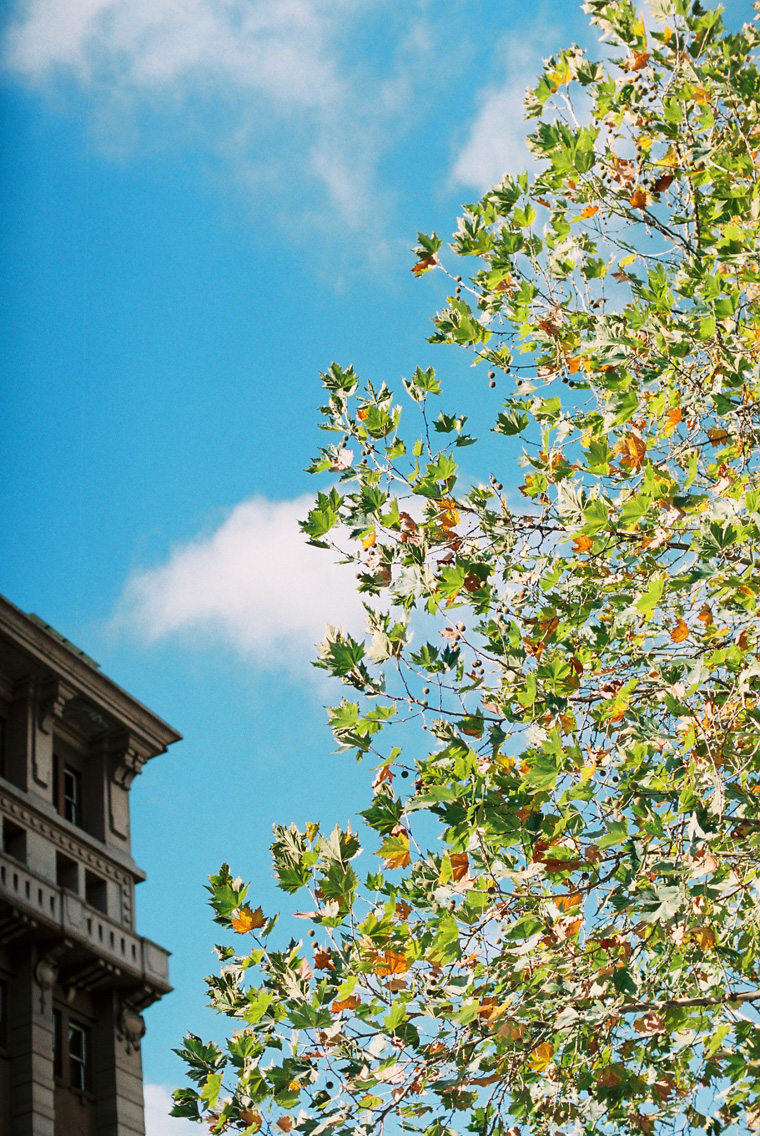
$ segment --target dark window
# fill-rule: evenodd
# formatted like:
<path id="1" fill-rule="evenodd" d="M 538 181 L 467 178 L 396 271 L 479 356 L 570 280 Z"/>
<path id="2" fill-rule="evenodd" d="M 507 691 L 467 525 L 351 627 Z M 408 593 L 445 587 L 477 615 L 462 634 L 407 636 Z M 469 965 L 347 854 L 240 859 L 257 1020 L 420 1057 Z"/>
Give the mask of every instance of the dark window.
<path id="1" fill-rule="evenodd" d="M 68 1033 L 69 1081 L 70 1088 L 82 1091 L 89 1089 L 90 1040 L 88 1028 L 70 1020 Z"/>
<path id="2" fill-rule="evenodd" d="M 79 875 L 77 863 L 58 851 L 56 855 L 56 881 L 59 887 L 66 888 L 73 892 L 78 893 L 79 889 Z"/>
<path id="3" fill-rule="evenodd" d="M 8 992 L 8 982 L 4 979 L 0 979 L 0 1049 L 7 1049 L 9 1044 Z"/>
<path id="4" fill-rule="evenodd" d="M 13 857 L 23 863 L 26 863 L 26 831 L 6 818 L 3 818 L 3 849 L 6 854 Z"/>
<path id="5" fill-rule="evenodd" d="M 68 1009 L 55 1007 L 54 1012 L 53 1057 L 55 1078 L 73 1090 L 79 1092 L 88 1092 L 91 1088 L 91 1035 L 89 1027 L 71 1018 Z"/>
<path id="6" fill-rule="evenodd" d="M 107 915 L 107 885 L 105 880 L 93 873 L 86 871 L 85 878 L 85 897 L 88 904 Z"/>
<path id="7" fill-rule="evenodd" d="M 83 828 L 82 805 L 82 776 L 80 772 L 64 762 L 54 753 L 54 804 L 59 814 L 72 823 Z"/>
<path id="8" fill-rule="evenodd" d="M 6 745 L 7 727 L 5 718 L 0 717 L 0 776 L 5 777 L 6 775 Z"/>
<path id="9" fill-rule="evenodd" d="M 64 765 L 63 776 L 63 815 L 67 820 L 76 825 L 81 825 L 81 775 L 76 771 Z"/>

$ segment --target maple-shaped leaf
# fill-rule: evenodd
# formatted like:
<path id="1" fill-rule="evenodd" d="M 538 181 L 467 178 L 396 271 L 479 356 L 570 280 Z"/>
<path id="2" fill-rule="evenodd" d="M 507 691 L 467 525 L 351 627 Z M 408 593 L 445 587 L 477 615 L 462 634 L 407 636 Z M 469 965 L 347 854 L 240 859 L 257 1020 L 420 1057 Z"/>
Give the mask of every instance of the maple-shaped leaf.
<path id="1" fill-rule="evenodd" d="M 665 424 L 663 428 L 663 434 L 668 437 L 672 436 L 676 428 L 683 418 L 683 413 L 680 407 L 676 407 L 669 410 L 667 415 Z"/>
<path id="2" fill-rule="evenodd" d="M 373 529 L 367 536 L 362 539 L 362 547 L 365 551 L 369 549 L 375 545 L 377 537 L 376 536 L 376 530 Z"/>
<path id="3" fill-rule="evenodd" d="M 637 187 L 629 198 L 629 202 L 632 207 L 639 210 L 644 210 L 651 201 L 651 196 L 643 187 Z"/>
<path id="4" fill-rule="evenodd" d="M 689 630 L 687 624 L 683 619 L 679 619 L 670 632 L 670 637 L 673 642 L 678 643 L 685 641 L 689 635 Z"/>
<path id="5" fill-rule="evenodd" d="M 697 619 L 707 627 L 713 625 L 713 616 L 712 611 L 709 605 L 705 604 L 700 610 L 698 614 Z"/>
<path id="6" fill-rule="evenodd" d="M 336 1000 L 332 1003 L 331 1008 L 332 1012 L 337 1014 L 345 1010 L 355 1010 L 361 1003 L 361 998 L 354 994 L 352 994 L 341 1000 Z"/>
<path id="7" fill-rule="evenodd" d="M 382 844 L 377 854 L 383 858 L 387 869 L 402 868 L 408 866 L 411 862 L 408 837 L 404 834 L 390 835 Z"/>
<path id="8" fill-rule="evenodd" d="M 284 1115 L 275 1122 L 277 1128 L 286 1133 L 290 1132 L 294 1126 L 294 1121 L 290 1116 Z"/>
<path id="9" fill-rule="evenodd" d="M 585 219 L 593 217 L 599 210 L 598 206 L 589 204 L 582 210 L 580 216 Z"/>
<path id="10" fill-rule="evenodd" d="M 455 882 L 459 882 L 467 876 L 469 871 L 469 859 L 467 853 L 451 853 L 450 860 L 452 871 L 452 877 Z"/>
<path id="11" fill-rule="evenodd" d="M 377 959 L 372 968 L 374 973 L 380 977 L 406 973 L 410 969 L 411 963 L 404 953 L 395 951 L 391 949 L 378 954 Z"/>
<path id="12" fill-rule="evenodd" d="M 585 553 L 591 549 L 593 545 L 593 541 L 588 535 L 579 535 L 573 538 L 573 552 L 579 554 Z"/>
<path id="13" fill-rule="evenodd" d="M 701 951 L 709 950 L 715 947 L 717 941 L 715 932 L 712 927 L 705 925 L 691 930 L 691 937 Z"/>
<path id="14" fill-rule="evenodd" d="M 314 965 L 315 969 L 328 970 L 335 970 L 335 965 L 330 952 L 320 947 L 316 947 L 314 953 Z"/>
<path id="15" fill-rule="evenodd" d="M 254 910 L 247 906 L 240 908 L 237 914 L 231 918 L 230 922 L 234 931 L 239 934 L 243 934 L 263 927 L 267 921 L 260 906 Z"/>
<path id="16" fill-rule="evenodd" d="M 429 271 L 436 266 L 437 262 L 436 257 L 429 257 L 421 260 L 414 265 L 411 270 L 412 274 L 418 277 Z"/>
<path id="17" fill-rule="evenodd" d="M 550 1042 L 544 1042 L 531 1051 L 529 1062 L 531 1069 L 538 1072 L 544 1070 L 550 1064 L 553 1059 L 554 1053 L 554 1045 Z"/>

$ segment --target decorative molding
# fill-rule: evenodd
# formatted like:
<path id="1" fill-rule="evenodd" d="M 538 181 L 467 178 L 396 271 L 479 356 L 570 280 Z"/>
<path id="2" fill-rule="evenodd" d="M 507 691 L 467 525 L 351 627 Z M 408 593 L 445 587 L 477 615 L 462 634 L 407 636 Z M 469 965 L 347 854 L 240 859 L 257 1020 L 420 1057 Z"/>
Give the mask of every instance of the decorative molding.
<path id="1" fill-rule="evenodd" d="M 100 875 L 116 883 L 120 888 L 121 923 L 128 928 L 133 927 L 133 909 L 132 898 L 134 883 L 141 877 L 132 875 L 106 857 L 97 853 L 81 842 L 0 789 L 0 811 L 27 829 L 38 834 L 87 868 L 91 868 Z"/>
<path id="2" fill-rule="evenodd" d="M 56 677 L 50 677 L 44 681 L 39 690 L 38 703 L 39 728 L 46 734 L 51 734 L 54 721 L 62 718 L 65 707 L 74 697 L 76 693 L 72 687 Z"/>
<path id="3" fill-rule="evenodd" d="M 141 1041 L 146 1031 L 146 1024 L 140 1013 L 127 1001 L 122 1001 L 118 1017 L 117 1034 L 118 1039 L 125 1042 L 127 1055 L 140 1051 Z"/>

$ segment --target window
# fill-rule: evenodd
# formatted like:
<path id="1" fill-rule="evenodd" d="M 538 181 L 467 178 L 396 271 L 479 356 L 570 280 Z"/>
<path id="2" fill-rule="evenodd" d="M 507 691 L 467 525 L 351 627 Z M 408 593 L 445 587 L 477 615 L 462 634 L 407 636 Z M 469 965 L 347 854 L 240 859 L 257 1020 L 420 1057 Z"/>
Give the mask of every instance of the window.
<path id="1" fill-rule="evenodd" d="M 93 873 L 86 871 L 85 876 L 85 899 L 88 904 L 107 915 L 107 884 L 105 880 Z"/>
<path id="2" fill-rule="evenodd" d="M 0 1050 L 7 1050 L 9 1045 L 8 993 L 9 988 L 7 979 L 0 979 Z"/>
<path id="3" fill-rule="evenodd" d="M 68 1011 L 55 1008 L 53 1042 L 54 1074 L 55 1078 L 77 1092 L 88 1092 L 91 1088 L 91 1036 L 89 1027 L 69 1017 Z"/>
<path id="4" fill-rule="evenodd" d="M 65 888 L 73 892 L 78 893 L 79 889 L 79 871 L 77 863 L 66 856 L 62 853 L 58 852 L 56 855 L 56 881 L 59 887 Z"/>
<path id="5" fill-rule="evenodd" d="M 68 1034 L 69 1080 L 70 1087 L 77 1090 L 84 1091 L 89 1088 L 89 1062 L 90 1056 L 89 1029 L 70 1020 Z"/>
<path id="6" fill-rule="evenodd" d="M 0 776 L 5 777 L 6 775 L 6 747 L 7 727 L 5 717 L 0 717 Z"/>
<path id="7" fill-rule="evenodd" d="M 79 771 L 60 759 L 58 755 L 54 755 L 54 802 L 58 813 L 73 824 L 83 828 L 82 805 L 82 776 Z"/>
<path id="8" fill-rule="evenodd" d="M 81 825 L 81 775 L 65 765 L 63 775 L 63 816 L 70 822 L 77 825 Z"/>
<path id="9" fill-rule="evenodd" d="M 3 818 L 3 851 L 8 855 L 24 863 L 26 862 L 26 831 L 22 828 L 6 818 Z"/>

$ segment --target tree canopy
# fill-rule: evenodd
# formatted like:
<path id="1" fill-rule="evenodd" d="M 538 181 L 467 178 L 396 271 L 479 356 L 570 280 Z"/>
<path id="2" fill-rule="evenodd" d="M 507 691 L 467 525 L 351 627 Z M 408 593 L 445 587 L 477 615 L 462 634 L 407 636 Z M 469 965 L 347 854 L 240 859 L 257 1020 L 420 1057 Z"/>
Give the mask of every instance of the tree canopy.
<path id="1" fill-rule="evenodd" d="M 215 1132 L 476 1135 L 741 1132 L 760 1129 L 760 876 L 760 615 L 760 232 L 758 23 L 727 32 L 719 12 L 685 0 L 653 0 L 647 23 L 629 0 L 587 0 L 586 11 L 604 38 L 597 62 L 575 46 L 548 60 L 525 105 L 533 164 L 465 207 L 449 251 L 436 235 L 419 234 L 414 273 L 447 273 L 452 289 L 430 341 L 470 351 L 478 382 L 498 383 L 506 396 L 492 427 L 503 442 L 504 460 L 483 485 L 459 473 L 459 452 L 475 444 L 463 415 L 447 407 L 433 367 L 418 368 L 396 393 L 334 363 L 324 374 L 323 428 L 334 433 L 311 469 L 331 478 L 302 527 L 310 542 L 353 561 L 367 605 L 367 638 L 330 629 L 316 663 L 347 686 L 347 697 L 327 711 L 339 746 L 369 762 L 375 775 L 362 820 L 377 835 L 376 869 L 359 879 L 357 834 L 284 825 L 274 830 L 273 867 L 284 892 L 304 892 L 308 936 L 283 945 L 249 889 L 224 866 L 209 884 L 216 919 L 236 945 L 220 947 L 221 969 L 207 981 L 213 1006 L 234 1021 L 225 1051 L 190 1034 L 181 1049 L 193 1086 L 177 1091 L 175 1115 L 203 1117 Z"/>

